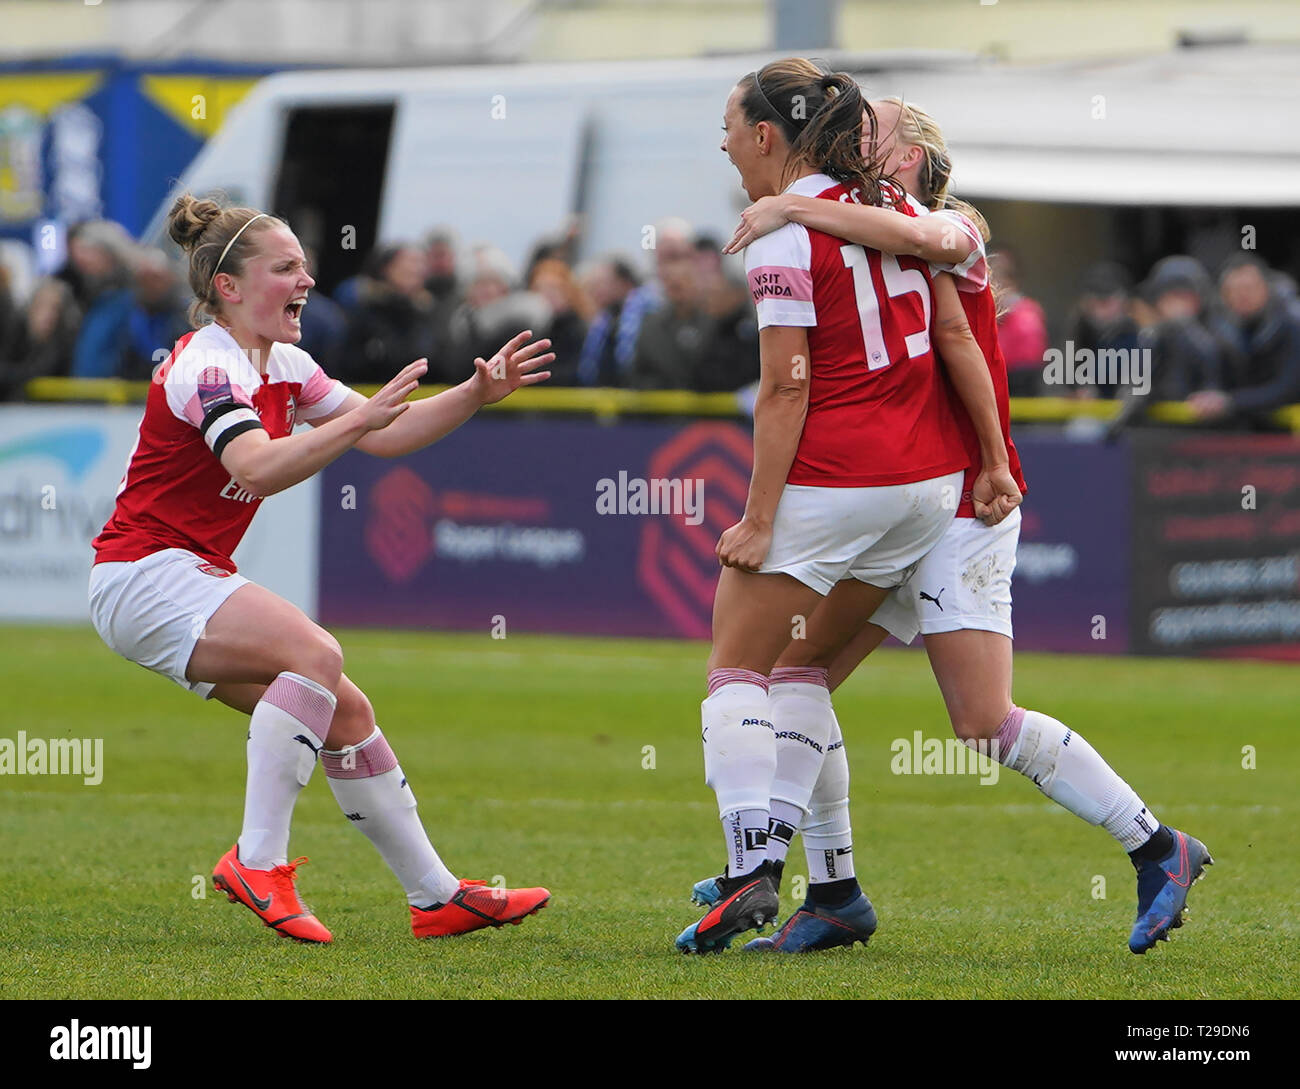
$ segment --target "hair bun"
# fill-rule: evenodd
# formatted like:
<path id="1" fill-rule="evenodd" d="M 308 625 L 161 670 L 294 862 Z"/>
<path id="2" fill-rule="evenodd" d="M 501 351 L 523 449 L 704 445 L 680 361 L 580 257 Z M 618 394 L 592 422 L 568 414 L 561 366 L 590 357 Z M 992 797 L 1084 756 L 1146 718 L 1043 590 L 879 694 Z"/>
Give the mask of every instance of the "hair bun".
<path id="1" fill-rule="evenodd" d="M 209 225 L 221 215 L 223 210 L 215 201 L 208 199 L 198 199 L 187 193 L 177 198 L 169 214 L 168 221 L 168 232 L 171 238 L 187 252 L 193 251 L 199 244 L 202 235 Z"/>

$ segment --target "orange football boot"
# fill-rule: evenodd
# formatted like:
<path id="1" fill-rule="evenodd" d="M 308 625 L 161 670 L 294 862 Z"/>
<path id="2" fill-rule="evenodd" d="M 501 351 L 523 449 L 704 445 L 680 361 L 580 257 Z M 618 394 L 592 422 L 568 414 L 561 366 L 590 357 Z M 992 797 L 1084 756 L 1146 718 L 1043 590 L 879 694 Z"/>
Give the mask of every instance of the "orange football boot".
<path id="1" fill-rule="evenodd" d="M 279 934 L 306 943 L 330 943 L 333 937 L 301 900 L 295 888 L 296 866 L 309 861 L 305 856 L 266 871 L 247 868 L 239 861 L 237 842 L 219 861 L 213 872 L 214 887 L 227 893 L 230 902 L 242 903 Z"/>
<path id="2" fill-rule="evenodd" d="M 487 927 L 500 927 L 506 924 L 518 925 L 524 918 L 541 910 L 549 902 L 550 894 L 546 888 L 509 889 L 490 887 L 482 880 L 460 880 L 458 891 L 449 902 L 426 910 L 410 905 L 413 935 L 418 938 L 437 938 L 467 933 Z"/>

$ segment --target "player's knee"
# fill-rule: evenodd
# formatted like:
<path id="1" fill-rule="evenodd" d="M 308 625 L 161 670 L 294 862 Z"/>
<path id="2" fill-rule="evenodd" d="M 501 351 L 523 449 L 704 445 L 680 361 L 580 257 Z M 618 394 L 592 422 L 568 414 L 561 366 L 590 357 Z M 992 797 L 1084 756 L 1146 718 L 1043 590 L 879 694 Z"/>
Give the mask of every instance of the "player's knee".
<path id="1" fill-rule="evenodd" d="M 996 736 L 1010 708 L 999 709 L 995 704 L 982 707 L 971 707 L 952 712 L 950 719 L 955 736 L 964 742 L 973 742 L 992 739 Z"/>
<path id="2" fill-rule="evenodd" d="M 342 684 L 339 689 L 338 701 L 326 740 L 327 749 L 335 750 L 360 743 L 373 733 L 375 724 L 373 707 L 367 697 L 354 684 Z"/>
<path id="3" fill-rule="evenodd" d="M 295 648 L 291 669 L 325 686 L 331 691 L 337 690 L 343 669 L 343 652 L 337 640 L 323 629 L 317 628 Z"/>

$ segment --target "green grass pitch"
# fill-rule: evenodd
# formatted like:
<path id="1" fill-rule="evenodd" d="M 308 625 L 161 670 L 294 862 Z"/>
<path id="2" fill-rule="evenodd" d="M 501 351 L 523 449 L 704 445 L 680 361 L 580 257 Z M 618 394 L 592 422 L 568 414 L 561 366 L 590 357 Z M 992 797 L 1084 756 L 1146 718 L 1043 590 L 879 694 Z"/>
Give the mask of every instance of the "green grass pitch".
<path id="1" fill-rule="evenodd" d="M 1052 713 L 1083 733 L 1165 821 L 1203 838 L 1218 861 L 1192 893 L 1189 924 L 1143 958 L 1125 947 L 1134 911 L 1133 869 L 1108 835 L 1071 817 L 1009 771 L 993 786 L 972 777 L 891 775 L 891 739 L 948 736 L 946 716 L 922 653 L 881 652 L 836 695 L 852 768 L 857 871 L 882 920 L 871 946 L 802 957 L 680 956 L 671 941 L 700 912 L 687 901 L 692 881 L 717 871 L 724 853 L 712 795 L 703 782 L 698 713 L 706 649 L 697 643 L 342 632 L 348 672 L 367 692 L 420 801 L 423 820 L 448 864 L 461 875 L 550 887 L 551 906 L 522 925 L 432 943 L 412 940 L 403 895 L 377 854 L 338 810 L 319 770 L 298 803 L 290 854 L 312 857 L 300 873 L 300 890 L 336 938 L 327 948 L 283 941 L 212 888 L 206 877 L 239 830 L 244 770 L 244 720 L 112 655 L 89 629 L 0 628 L 0 687 L 9 713 L 0 737 L 103 737 L 105 773 L 98 787 L 59 776 L 0 776 L 0 814 L 5 842 L 0 942 L 0 998 L 467 998 L 471 997 L 1244 998 L 1296 996 L 1300 965 L 1294 898 L 1300 879 L 1296 834 L 1300 675 L 1291 665 L 1030 655 L 1017 659 L 1017 702 Z M 790 877 L 806 873 L 797 840 L 783 893 L 783 915 L 791 903 Z M 1253 746 L 1255 768 L 1243 767 L 1243 746 Z"/>

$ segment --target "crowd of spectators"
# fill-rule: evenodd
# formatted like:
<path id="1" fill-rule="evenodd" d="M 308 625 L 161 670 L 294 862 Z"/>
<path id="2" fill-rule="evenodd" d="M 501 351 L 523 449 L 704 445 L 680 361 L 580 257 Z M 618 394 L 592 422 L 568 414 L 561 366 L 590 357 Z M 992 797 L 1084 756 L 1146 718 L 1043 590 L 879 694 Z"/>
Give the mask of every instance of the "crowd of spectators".
<path id="1" fill-rule="evenodd" d="M 317 287 L 304 311 L 302 344 L 328 371 L 353 385 L 381 384 L 414 358 L 429 358 L 429 381 L 456 383 L 471 374 L 474 356 L 488 357 L 520 328 L 552 338 L 557 356 L 550 385 L 734 392 L 755 382 L 759 371 L 757 326 L 739 260 L 720 256 L 721 240 L 672 218 L 654 225 L 653 244 L 639 259 L 616 253 L 578 262 L 576 227 L 537 242 L 521 270 L 498 248 L 480 244 L 463 253 L 450 229 L 436 228 L 421 240 L 377 246 L 356 274 L 327 292 Z M 999 308 L 999 334 L 1013 396 L 1109 397 L 1124 400 L 1115 428 L 1140 422 L 1154 401 L 1185 401 L 1195 419 L 1251 425 L 1281 405 L 1300 402 L 1300 306 L 1294 283 L 1247 252 L 1233 257 L 1214 276 L 1192 257 L 1177 255 L 1161 259 L 1136 287 L 1124 266 L 1106 261 L 1086 269 L 1063 336 L 1074 352 L 1141 354 L 1150 361 L 1149 383 L 1101 382 L 1062 387 L 1044 384 L 1049 325 L 1042 307 L 1023 291 L 1013 253 L 992 253 L 990 267 Z M 145 379 L 188 326 L 184 269 L 164 251 L 139 246 L 115 223 L 96 220 L 70 230 L 63 267 L 18 292 L 0 262 L 0 399 L 21 397 L 28 379 L 49 375 Z"/>
<path id="2" fill-rule="evenodd" d="M 450 230 L 437 228 L 421 240 L 381 245 L 367 255 L 360 271 L 326 292 L 318 285 L 303 312 L 301 345 L 330 373 L 353 385 L 381 384 L 413 359 L 428 357 L 430 382 L 457 383 L 472 373 L 475 356 L 489 357 L 512 335 L 525 327 L 552 340 L 557 357 L 550 385 L 733 391 L 755 382 L 759 373 L 757 327 L 739 259 L 722 257 L 720 239 L 696 233 L 685 221 L 668 220 L 654 226 L 654 244 L 642 257 L 646 270 L 632 256 L 615 254 L 578 262 L 574 229 L 536 243 L 522 270 L 500 249 L 480 244 L 462 255 Z M 29 379 L 46 376 L 147 378 L 188 326 L 183 268 L 163 251 L 137 246 L 117 224 L 100 220 L 70 230 L 64 267 L 32 284 L 20 306 L 0 263 L 0 399 L 20 397 Z"/>
<path id="3" fill-rule="evenodd" d="M 1104 261 L 1085 269 L 1076 303 L 1068 317 L 1063 340 L 1072 354 L 1086 352 L 1094 363 L 1093 380 L 1075 385 L 1047 385 L 1044 380 L 1048 333 L 1043 308 L 1020 292 L 1014 260 L 1007 252 L 990 256 L 990 269 L 999 306 L 999 342 L 1006 357 L 1011 395 L 1117 398 L 1124 402 L 1111 428 L 1117 430 L 1146 420 L 1148 407 L 1157 402 L 1183 402 L 1196 422 L 1265 427 L 1273 409 L 1300 402 L 1300 303 L 1295 282 L 1247 251 L 1226 260 L 1214 276 L 1194 257 L 1173 254 L 1156 262 L 1143 282 L 1135 286 L 1123 265 Z M 1103 381 L 1102 361 L 1121 359 L 1136 365 L 1124 371 L 1128 379 Z M 1112 366 L 1107 377 L 1114 379 L 1118 369 Z"/>

